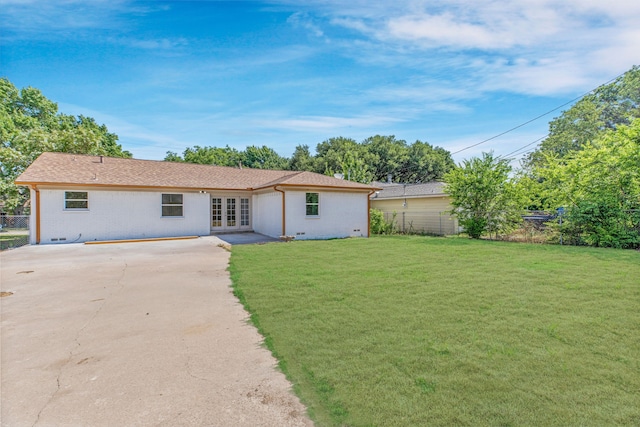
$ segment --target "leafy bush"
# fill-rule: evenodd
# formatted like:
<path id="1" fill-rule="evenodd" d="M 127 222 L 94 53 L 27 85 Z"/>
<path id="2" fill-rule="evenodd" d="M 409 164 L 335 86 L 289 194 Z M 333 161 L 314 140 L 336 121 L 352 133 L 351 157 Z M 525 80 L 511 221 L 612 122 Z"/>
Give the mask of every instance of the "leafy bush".
<path id="1" fill-rule="evenodd" d="M 585 244 L 598 247 L 609 247 L 625 249 L 640 248 L 640 211 L 625 211 L 620 206 L 613 203 L 607 203 L 603 200 L 595 202 L 581 202 L 569 210 L 565 217 L 561 231 L 569 243 L 579 245 Z"/>
<path id="2" fill-rule="evenodd" d="M 370 225 L 372 234 L 394 234 L 396 231 L 395 220 L 397 213 L 393 212 L 391 220 L 387 221 L 384 216 L 383 212 L 377 209 L 370 209 Z"/>
<path id="3" fill-rule="evenodd" d="M 479 239 L 487 228 L 487 218 L 475 216 L 470 218 L 460 220 L 460 224 L 463 226 L 464 230 L 470 237 L 475 239 Z"/>

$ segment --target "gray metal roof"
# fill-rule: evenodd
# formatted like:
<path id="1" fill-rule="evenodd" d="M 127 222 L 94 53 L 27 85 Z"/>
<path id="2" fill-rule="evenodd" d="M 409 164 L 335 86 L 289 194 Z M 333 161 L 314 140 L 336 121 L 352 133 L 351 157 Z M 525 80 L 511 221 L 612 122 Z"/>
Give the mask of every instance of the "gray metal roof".
<path id="1" fill-rule="evenodd" d="M 447 196 L 447 194 L 444 190 L 445 183 L 437 181 L 427 182 L 428 183 L 414 184 L 386 183 L 382 182 L 373 182 L 371 185 L 382 188 L 371 196 L 371 200 L 380 199 L 389 199 L 411 197 Z"/>

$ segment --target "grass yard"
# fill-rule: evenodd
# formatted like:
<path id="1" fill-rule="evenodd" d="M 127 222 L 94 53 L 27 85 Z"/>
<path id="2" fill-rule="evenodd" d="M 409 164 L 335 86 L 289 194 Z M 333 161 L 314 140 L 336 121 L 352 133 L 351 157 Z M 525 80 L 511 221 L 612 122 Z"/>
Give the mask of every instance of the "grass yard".
<path id="1" fill-rule="evenodd" d="M 266 341 L 318 425 L 383 426 L 439 425 L 544 426 L 577 426 L 640 425 L 640 252 L 630 251 L 479 241 L 457 238 L 432 238 L 416 236 L 392 236 L 372 238 L 233 246 L 230 268 L 236 294 L 246 306 Z"/>

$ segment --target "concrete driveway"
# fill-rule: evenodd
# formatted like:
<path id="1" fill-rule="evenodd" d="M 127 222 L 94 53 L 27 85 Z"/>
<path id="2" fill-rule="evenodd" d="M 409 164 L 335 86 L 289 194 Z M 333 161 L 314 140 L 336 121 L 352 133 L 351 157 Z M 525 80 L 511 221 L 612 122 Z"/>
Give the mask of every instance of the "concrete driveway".
<path id="1" fill-rule="evenodd" d="M 290 385 L 282 374 L 275 369 L 275 359 L 260 345 L 261 337 L 247 322 L 247 314 L 232 294 L 227 269 L 229 253 L 218 246 L 221 240 L 213 236 L 190 240 L 88 245 L 81 244 L 29 246 L 1 253 L 1 291 L 14 293 L 1 298 L 1 420 L 3 426 L 311 426 L 301 402 L 290 392 Z"/>

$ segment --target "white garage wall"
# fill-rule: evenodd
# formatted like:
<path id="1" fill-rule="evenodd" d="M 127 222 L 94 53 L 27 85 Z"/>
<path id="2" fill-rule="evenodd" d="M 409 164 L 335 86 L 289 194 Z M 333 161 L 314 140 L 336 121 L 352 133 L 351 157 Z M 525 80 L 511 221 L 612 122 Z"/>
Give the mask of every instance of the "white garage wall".
<path id="1" fill-rule="evenodd" d="M 310 239 L 319 239 L 349 237 L 366 237 L 368 232 L 368 206 L 367 193 L 318 191 L 286 191 L 286 235 L 294 235 L 297 240 Z M 307 192 L 319 192 L 319 217 L 306 217 L 306 196 Z"/>
<path id="2" fill-rule="evenodd" d="M 137 191 L 112 191 L 88 190 L 89 210 L 64 210 L 64 190 L 42 190 L 40 192 L 40 214 L 41 244 L 80 242 L 99 240 L 185 236 L 190 235 L 208 235 L 210 231 L 210 219 L 209 194 L 192 193 L 176 191 L 153 192 Z M 161 217 L 161 202 L 163 193 L 176 193 L 183 194 L 183 217 Z M 87 191 L 80 189 L 73 191 Z"/>
<path id="3" fill-rule="evenodd" d="M 258 233 L 273 237 L 279 237 L 282 233 L 282 193 L 273 191 L 271 192 L 253 195 L 252 202 L 253 209 L 252 212 L 252 218 L 253 230 Z"/>

